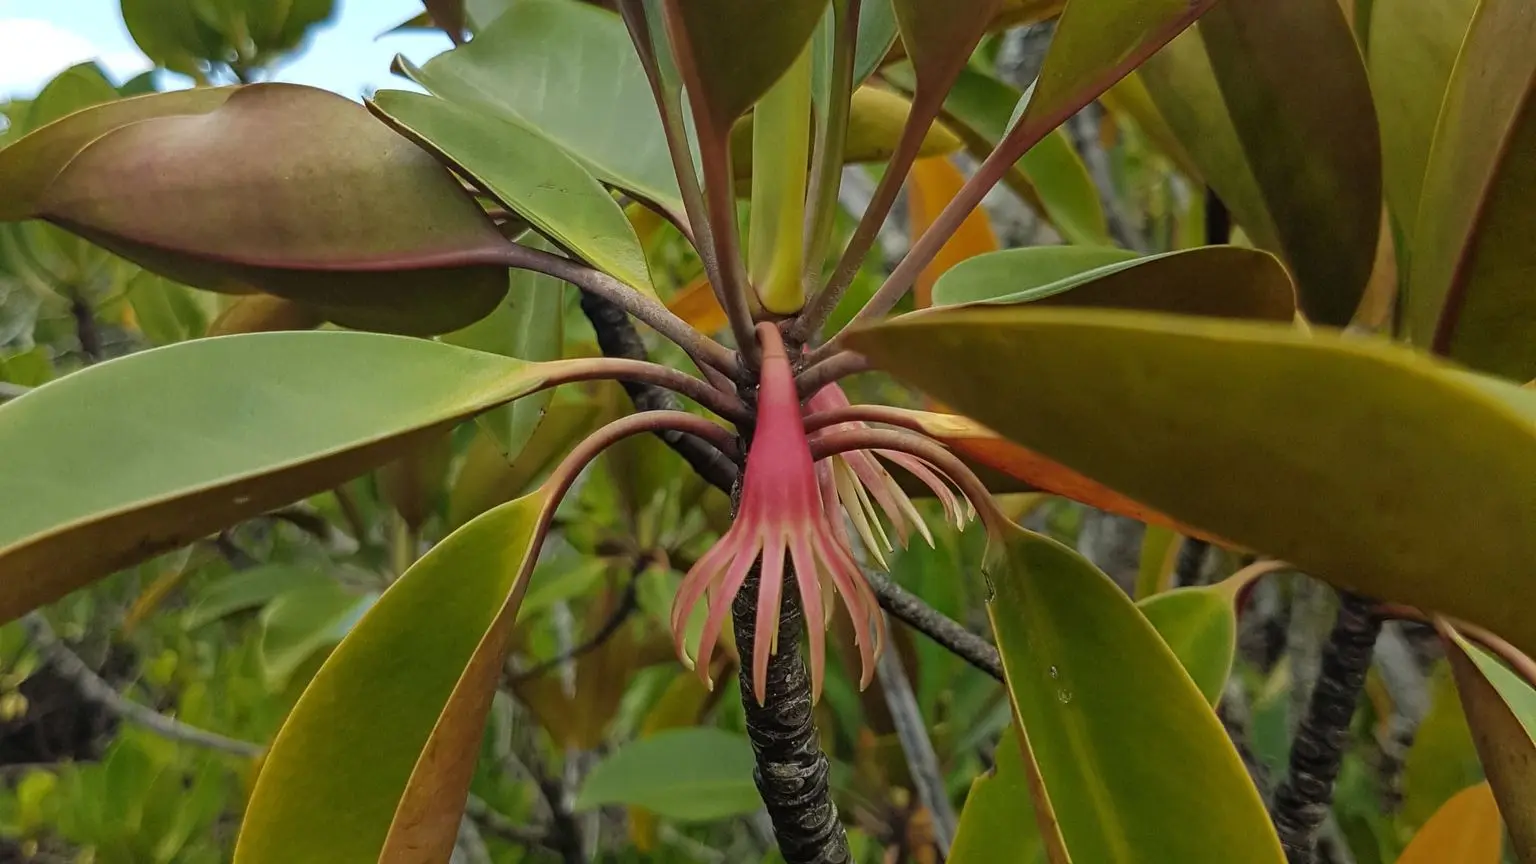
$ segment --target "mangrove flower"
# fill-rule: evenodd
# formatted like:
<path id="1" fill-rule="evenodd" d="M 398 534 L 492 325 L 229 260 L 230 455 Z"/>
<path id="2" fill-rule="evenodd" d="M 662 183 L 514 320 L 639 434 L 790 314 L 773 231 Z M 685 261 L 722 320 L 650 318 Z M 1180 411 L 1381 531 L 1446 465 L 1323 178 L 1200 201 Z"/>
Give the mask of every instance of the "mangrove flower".
<path id="1" fill-rule="evenodd" d="M 756 329 L 762 353 L 755 429 L 747 455 L 738 514 L 728 531 L 686 574 L 675 601 L 671 621 L 679 657 L 710 686 L 709 659 L 730 614 L 731 604 L 755 563 L 761 558 L 752 676 L 754 695 L 763 704 L 769 656 L 777 651 L 778 623 L 787 562 L 791 562 L 807 625 L 813 697 L 819 698 L 824 677 L 826 624 L 832 611 L 833 594 L 840 596 L 852 620 L 863 665 L 863 687 L 873 676 L 875 657 L 883 644 L 884 622 L 876 600 L 849 548 L 842 542 L 827 511 L 804 427 L 792 369 L 777 327 L 760 323 Z M 684 644 L 689 615 L 707 593 L 708 612 L 696 653 L 690 657 Z"/>

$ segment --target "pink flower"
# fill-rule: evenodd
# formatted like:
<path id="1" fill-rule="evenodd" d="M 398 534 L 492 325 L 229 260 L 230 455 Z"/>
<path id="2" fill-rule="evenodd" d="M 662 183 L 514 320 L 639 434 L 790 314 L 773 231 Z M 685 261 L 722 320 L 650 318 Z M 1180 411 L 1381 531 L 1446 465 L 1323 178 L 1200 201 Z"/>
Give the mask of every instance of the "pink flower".
<path id="1" fill-rule="evenodd" d="M 863 665 L 862 687 L 872 681 L 877 653 L 883 645 L 884 621 L 876 599 L 825 508 L 821 485 L 806 436 L 792 370 L 779 330 L 769 323 L 756 328 L 762 351 L 756 425 L 747 457 L 738 515 L 729 530 L 686 574 L 674 604 L 671 621 L 678 655 L 710 687 L 709 660 L 730 613 L 731 604 L 760 556 L 762 560 L 755 631 L 759 640 L 771 640 L 768 646 L 753 645 L 753 690 L 761 705 L 763 701 L 769 655 L 775 653 L 786 558 L 791 562 L 807 623 L 813 698 L 821 694 L 825 665 L 825 632 L 832 610 L 832 593 L 841 596 L 853 622 Z M 707 593 L 708 612 L 696 655 L 689 657 L 684 642 L 689 615 Z"/>

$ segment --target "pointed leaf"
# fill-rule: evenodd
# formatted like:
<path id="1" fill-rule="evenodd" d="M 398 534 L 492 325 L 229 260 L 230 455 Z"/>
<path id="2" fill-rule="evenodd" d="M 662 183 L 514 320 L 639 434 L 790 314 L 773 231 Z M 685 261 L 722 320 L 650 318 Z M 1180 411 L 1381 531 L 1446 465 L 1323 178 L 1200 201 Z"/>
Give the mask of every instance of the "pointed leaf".
<path id="1" fill-rule="evenodd" d="M 916 160 L 908 176 L 908 226 L 912 236 L 919 236 L 929 228 L 942 210 L 955 196 L 964 184 L 966 178 L 952 162 L 943 157 Z M 933 285 L 939 277 L 963 261 L 998 250 L 998 243 L 985 210 L 978 208 L 970 213 L 918 278 L 915 288 L 915 303 L 919 309 L 933 305 Z"/>
<path id="2" fill-rule="evenodd" d="M 1032 147 L 1005 176 L 1004 181 L 1054 225 L 1070 243 L 1111 243 L 1099 194 L 1080 155 L 1064 131 L 1057 128 Z M 960 133 L 972 155 L 981 160 L 1006 136 L 1014 110 L 1024 95 L 1015 88 L 973 68 L 963 69 L 944 101 L 943 118 Z M 904 64 L 887 69 L 883 74 L 910 91 L 916 84 L 909 65 Z"/>
<path id="3" fill-rule="evenodd" d="M 195 287 L 232 292 L 258 290 L 329 307 L 339 324 L 429 334 L 466 325 L 489 312 L 506 288 L 499 258 L 507 242 L 447 171 L 417 147 L 390 132 L 355 103 L 322 90 L 288 84 L 260 84 L 241 88 L 212 112 L 196 116 L 159 117 L 117 128 L 85 147 L 42 193 L 37 214 L 164 276 Z"/>
<path id="4" fill-rule="evenodd" d="M 1405 349 L 1330 333 L 1305 334 L 1285 325 L 1192 319 L 1151 313 L 1023 307 L 940 310 L 915 314 L 848 337 L 853 348 L 987 427 L 1173 517 L 1279 559 L 1346 589 L 1445 613 L 1495 631 L 1526 651 L 1536 651 L 1536 621 L 1508 599 L 1526 591 L 1525 563 L 1536 559 L 1536 536 L 1523 528 L 1536 522 L 1536 393 L 1446 367 Z M 1105 434 L 1104 417 L 1134 434 Z"/>
<path id="5" fill-rule="evenodd" d="M 1437 122 L 1456 58 L 1478 0 L 1373 0 L 1369 26 L 1368 67 L 1381 130 L 1384 191 L 1403 241 L 1403 251 L 1413 250 L 1420 195 Z"/>
<path id="6" fill-rule="evenodd" d="M 687 822 L 711 821 L 752 813 L 762 806 L 753 777 L 755 761 L 750 742 L 742 735 L 704 726 L 666 730 L 625 744 L 593 768 L 585 780 L 575 805 L 578 812 L 616 804 L 642 807 L 662 817 Z"/>
<path id="7" fill-rule="evenodd" d="M 1221 697 L 1235 656 L 1237 623 L 1232 590 L 1218 586 L 1183 587 L 1157 594 L 1137 602 L 1137 607 L 1157 631 L 1188 673 L 1208 703 L 1214 707 Z"/>
<path id="8" fill-rule="evenodd" d="M 582 361 L 534 364 L 427 341 L 373 334 L 325 331 L 251 334 L 179 343 L 89 367 L 0 405 L 0 451 L 33 453 L 0 475 L 0 619 L 8 620 L 105 575 L 273 508 L 332 487 L 386 461 L 465 418 L 533 391 Z"/>
<path id="9" fill-rule="evenodd" d="M 915 90 L 921 92 L 919 98 L 941 100 L 968 61 L 973 51 L 1004 4 L 1002 0 L 890 0 L 894 9 L 904 48 L 914 70 Z"/>
<path id="10" fill-rule="evenodd" d="M 1507 821 L 1512 844 L 1520 860 L 1531 860 L 1536 854 L 1536 690 L 1500 662 L 1446 626 L 1439 627 L 1468 722 L 1492 790 Z"/>
<path id="11" fill-rule="evenodd" d="M 88 145 L 106 133 L 140 121 L 165 116 L 203 114 L 216 109 L 228 99 L 234 88 L 195 88 L 107 102 L 89 110 L 77 110 L 38 128 L 0 151 L 0 221 L 14 221 L 28 218 L 38 212 L 42 194 L 60 171 Z"/>
<path id="12" fill-rule="evenodd" d="M 666 0 L 667 29 L 697 117 L 708 123 L 708 133 L 701 127 L 701 140 L 718 140 L 729 132 L 732 123 L 743 114 L 775 83 L 801 54 L 827 8 L 827 0 L 777 0 L 768 4 L 759 0 Z"/>
<path id="13" fill-rule="evenodd" d="M 377 92 L 369 107 L 396 131 L 434 153 L 493 195 L 500 203 L 529 221 L 537 230 L 638 291 L 654 296 L 644 252 L 632 226 L 615 200 L 578 162 L 534 131 L 515 122 L 471 110 L 439 98 L 410 92 L 389 90 Z"/>
<path id="14" fill-rule="evenodd" d="M 1525 241 L 1531 225 L 1531 194 L 1536 185 L 1536 36 L 1536 15 L 1529 4 L 1518 0 L 1484 0 L 1475 13 L 1447 89 L 1425 175 L 1412 255 L 1405 312 L 1408 337 L 1415 343 L 1484 371 L 1525 382 L 1536 376 L 1536 305 L 1528 276 L 1536 262 L 1532 244 Z"/>
<path id="15" fill-rule="evenodd" d="M 1262 801 L 1218 719 L 1172 651 L 1119 587 L 1080 555 L 1052 540 L 1007 524 L 1000 548 L 991 551 L 986 572 L 996 594 L 988 605 L 1012 701 L 1071 859 L 1098 862 L 1281 862 L 1285 860 Z M 1199 831 L 1169 831 L 1168 825 L 1200 825 Z M 1124 724 L 1126 717 L 1138 718 L 1133 731 Z"/>
<path id="16" fill-rule="evenodd" d="M 451 851 L 501 665 L 531 567 L 537 522 L 549 495 L 544 490 L 486 513 L 434 547 L 381 596 L 324 663 L 283 725 L 263 765 L 244 818 L 235 854 L 237 864 L 289 864 L 296 861 L 446 861 Z"/>
<path id="17" fill-rule="evenodd" d="M 646 76 L 624 25 L 616 15 L 597 7 L 565 0 L 520 0 L 482 29 L 470 43 L 436 56 L 419 68 L 403 63 L 405 73 L 432 94 L 467 107 L 499 114 L 538 132 L 583 162 L 599 180 L 679 213 L 683 208 L 660 119 Z"/>
<path id="18" fill-rule="evenodd" d="M 1451 861 L 1460 864 L 1500 864 L 1502 849 L 1502 831 L 1499 809 L 1488 783 L 1484 782 L 1463 790 L 1446 803 L 1415 835 L 1398 859 L 1396 864 L 1444 864 Z"/>
<path id="19" fill-rule="evenodd" d="M 1120 250 L 1089 247 L 1061 247 L 1045 246 L 1003 251 L 975 258 L 947 273 L 935 290 L 942 303 L 970 302 L 993 304 L 1034 304 L 1135 309 L 1203 316 L 1290 322 L 1295 317 L 1295 290 L 1283 265 L 1268 252 L 1232 246 L 1207 246 L 1126 260 Z M 1045 279 L 1084 265 L 1088 267 L 1063 278 L 1019 290 L 1020 284 Z"/>
<path id="20" fill-rule="evenodd" d="M 1258 245 L 1283 256 L 1296 273 L 1303 308 L 1313 321 L 1342 326 L 1352 317 L 1370 274 L 1378 241 L 1381 193 L 1380 143 L 1368 78 L 1354 38 L 1336 0 L 1296 0 L 1284 4 L 1262 0 L 1223 0 L 1201 19 L 1198 38 L 1148 62 L 1141 74 L 1156 101 L 1214 187 Z M 1185 100 L 1197 101 L 1195 111 L 1180 110 Z"/>
<path id="21" fill-rule="evenodd" d="M 868 79 L 876 70 L 889 53 L 898 36 L 898 24 L 891 0 L 861 0 L 854 66 L 854 81 L 856 85 Z"/>

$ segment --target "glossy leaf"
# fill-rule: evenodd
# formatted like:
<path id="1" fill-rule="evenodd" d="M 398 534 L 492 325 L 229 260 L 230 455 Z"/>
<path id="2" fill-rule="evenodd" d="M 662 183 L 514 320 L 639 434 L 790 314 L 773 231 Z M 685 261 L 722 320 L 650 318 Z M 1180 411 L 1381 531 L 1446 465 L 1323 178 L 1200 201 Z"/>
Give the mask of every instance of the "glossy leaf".
<path id="1" fill-rule="evenodd" d="M 1451 74 L 1423 184 L 1404 310 L 1408 336 L 1413 342 L 1479 369 L 1524 382 L 1536 375 L 1536 303 L 1527 278 L 1536 261 L 1536 251 L 1526 239 L 1531 223 L 1531 196 L 1536 193 L 1536 35 L 1536 14 L 1521 0 L 1483 0 L 1472 19 L 1458 62 Z"/>
<path id="2" fill-rule="evenodd" d="M 1036 864 L 1042 860 L 1043 851 L 1032 811 L 1031 793 L 1016 730 L 1011 727 L 1004 732 L 994 753 L 994 769 L 973 780 L 960 817 L 946 864 Z"/>
<path id="3" fill-rule="evenodd" d="M 494 509 L 450 535 L 415 564 L 381 596 L 320 668 L 280 730 L 262 767 L 243 822 L 235 854 L 237 864 L 274 862 L 446 860 L 451 852 L 506 646 L 526 584 L 536 523 L 548 496 L 542 491 Z"/>
<path id="4" fill-rule="evenodd" d="M 733 122 L 752 107 L 800 56 L 827 8 L 827 0 L 779 0 L 770 4 L 755 0 L 665 0 L 667 29 L 697 117 L 709 125 L 701 128 L 701 140 L 721 140 L 729 131 Z"/>
<path id="5" fill-rule="evenodd" d="M 1398 859 L 1396 864 L 1500 864 L 1502 849 L 1502 831 L 1499 809 L 1488 783 L 1484 782 L 1463 790 L 1446 803 L 1415 835 Z"/>
<path id="6" fill-rule="evenodd" d="M 539 365 L 426 341 L 372 334 L 326 331 L 252 334 L 180 343 L 89 367 L 0 405 L 0 449 L 37 455 L 0 475 L 0 574 L 0 619 L 9 620 L 102 576 L 304 496 L 321 492 L 384 462 L 461 420 L 532 391 L 581 361 Z"/>
<path id="7" fill-rule="evenodd" d="M 1079 554 L 1049 539 L 1008 524 L 998 549 L 990 550 L 986 572 L 995 594 L 988 606 L 1012 701 L 1071 859 L 1100 862 L 1212 861 L 1281 862 L 1285 860 L 1262 801 L 1216 716 L 1172 651 L 1120 588 Z M 1199 831 L 1169 831 L 1166 826 L 1200 824 Z M 1126 717 L 1137 717 L 1134 734 L 1125 726 Z"/>
<path id="8" fill-rule="evenodd" d="M 1142 257 L 1107 247 L 1042 246 L 1007 250 L 971 259 L 944 275 L 935 289 L 937 303 L 1033 304 L 1132 309 L 1214 317 L 1290 322 L 1295 317 L 1295 290 L 1283 265 L 1267 252 L 1232 246 L 1209 246 Z"/>
<path id="9" fill-rule="evenodd" d="M 452 177 L 420 149 L 392 133 L 353 102 L 321 90 L 289 84 L 262 84 L 241 88 L 213 111 L 195 116 L 162 116 L 119 127 L 96 139 L 63 168 L 40 195 L 36 214 L 164 276 L 195 287 L 228 292 L 260 291 L 327 306 L 338 324 L 428 334 L 466 325 L 489 312 L 506 288 L 500 262 L 506 241 Z"/>
<path id="10" fill-rule="evenodd" d="M 1109 245 L 1107 224 L 1099 194 L 1080 155 L 1064 130 L 1057 128 L 1032 147 L 1004 177 L 1006 184 L 1038 210 L 1072 243 Z M 972 155 L 983 160 L 1006 134 L 1014 109 L 1024 96 L 1015 88 L 968 66 L 962 71 L 945 99 L 942 116 L 960 133 Z M 909 90 L 916 85 L 909 66 L 905 64 L 886 70 L 885 76 Z"/>
<path id="11" fill-rule="evenodd" d="M 537 230 L 635 289 L 654 296 L 645 256 L 633 227 L 615 200 L 582 165 L 535 131 L 520 124 L 460 106 L 440 98 L 403 91 L 379 91 L 370 102 L 370 108 L 399 133 L 432 152 L 493 195 L 504 206 L 528 220 Z"/>
<path id="12" fill-rule="evenodd" d="M 418 68 L 402 62 L 403 71 L 430 93 L 461 105 L 504 115 L 556 143 L 585 164 L 599 180 L 679 213 L 683 208 L 659 116 L 645 73 L 624 25 L 616 15 L 593 6 L 561 0 L 520 0 L 482 29 L 470 43 L 437 56 Z"/>
<path id="13" fill-rule="evenodd" d="M 705 726 L 665 730 L 627 743 L 591 769 L 576 800 L 578 811 L 616 804 L 642 807 L 665 818 L 688 822 L 710 821 L 752 813 L 762 806 L 753 777 L 755 760 L 750 743 L 744 736 Z"/>
<path id="14" fill-rule="evenodd" d="M 1373 0 L 1367 58 L 1381 133 L 1384 191 L 1407 250 L 1411 250 L 1419 209 L 1420 195 L 1437 122 L 1456 58 L 1477 2 L 1472 0 Z"/>
<path id="15" fill-rule="evenodd" d="M 1237 623 L 1234 602 L 1234 586 L 1219 583 L 1211 586 L 1185 587 L 1159 593 L 1138 602 L 1137 607 L 1162 637 L 1212 707 L 1219 701 L 1231 670 L 1236 650 Z"/>
<path id="16" fill-rule="evenodd" d="M 942 157 L 916 160 L 908 177 L 907 197 L 909 230 L 914 237 L 919 236 L 929 228 L 942 210 L 959 192 L 966 178 L 952 162 Z M 934 284 L 939 277 L 961 262 L 997 250 L 998 243 L 985 210 L 978 208 L 970 213 L 918 278 L 914 298 L 918 309 L 932 305 Z"/>
<path id="17" fill-rule="evenodd" d="M 1522 861 L 1536 857 L 1536 690 L 1502 663 L 1449 628 L 1439 627 L 1472 735 L 1493 792 L 1506 819 L 1513 847 Z"/>
<path id="18" fill-rule="evenodd" d="M 204 114 L 217 108 L 228 99 L 234 88 L 195 88 L 107 102 L 90 110 L 72 112 L 49 123 L 34 126 L 33 131 L 0 151 L 0 222 L 27 219 L 39 210 L 41 196 L 57 175 L 88 145 L 104 134 L 140 121 L 165 116 Z"/>
<path id="19" fill-rule="evenodd" d="M 1368 78 L 1354 38 L 1336 0 L 1302 0 L 1278 4 L 1263 0 L 1224 0 L 1214 5 L 1197 26 L 1199 37 L 1147 63 L 1141 74 L 1156 102 L 1201 167 L 1206 178 L 1258 245 L 1284 256 L 1296 274 L 1302 307 L 1312 321 L 1341 326 L 1351 319 L 1370 274 L 1377 246 L 1381 197 L 1380 142 Z"/>
<path id="20" fill-rule="evenodd" d="M 1306 334 L 1286 325 L 1202 320 L 1155 314 L 1023 307 L 940 310 L 913 314 L 848 337 L 849 344 L 884 367 L 994 430 L 1166 514 L 1280 559 L 1348 590 L 1444 613 L 1491 629 L 1528 652 L 1536 650 L 1536 622 L 1508 598 L 1524 595 L 1526 562 L 1536 557 L 1536 536 L 1520 527 L 1536 523 L 1536 393 L 1443 366 L 1403 348 L 1327 333 Z M 1132 434 L 1105 434 L 1105 417 Z"/>

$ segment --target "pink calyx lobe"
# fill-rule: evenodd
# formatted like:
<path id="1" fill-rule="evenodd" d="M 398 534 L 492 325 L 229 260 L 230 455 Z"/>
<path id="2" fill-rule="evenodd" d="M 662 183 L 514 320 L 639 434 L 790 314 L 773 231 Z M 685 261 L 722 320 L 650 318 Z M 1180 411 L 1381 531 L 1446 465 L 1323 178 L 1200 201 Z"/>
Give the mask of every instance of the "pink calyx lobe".
<path id="1" fill-rule="evenodd" d="M 764 701 L 769 657 L 778 651 L 777 638 L 786 563 L 792 564 L 795 584 L 803 606 L 808 634 L 813 698 L 820 698 L 825 670 L 825 633 L 832 609 L 831 592 L 841 596 L 853 622 L 863 667 L 861 686 L 867 686 L 874 674 L 875 658 L 883 645 L 884 621 L 873 593 L 833 522 L 842 515 L 825 507 L 822 486 L 806 437 L 790 359 L 778 329 L 772 324 L 759 324 L 756 331 L 762 353 L 756 423 L 747 456 L 739 508 L 731 528 L 685 575 L 674 604 L 671 622 L 678 656 L 710 686 L 709 659 L 730 615 L 732 602 L 747 580 L 753 565 L 761 558 L 754 643 L 751 647 L 753 692 L 761 705 Z M 707 594 L 708 610 L 696 655 L 689 656 L 685 644 L 689 616 Z"/>

